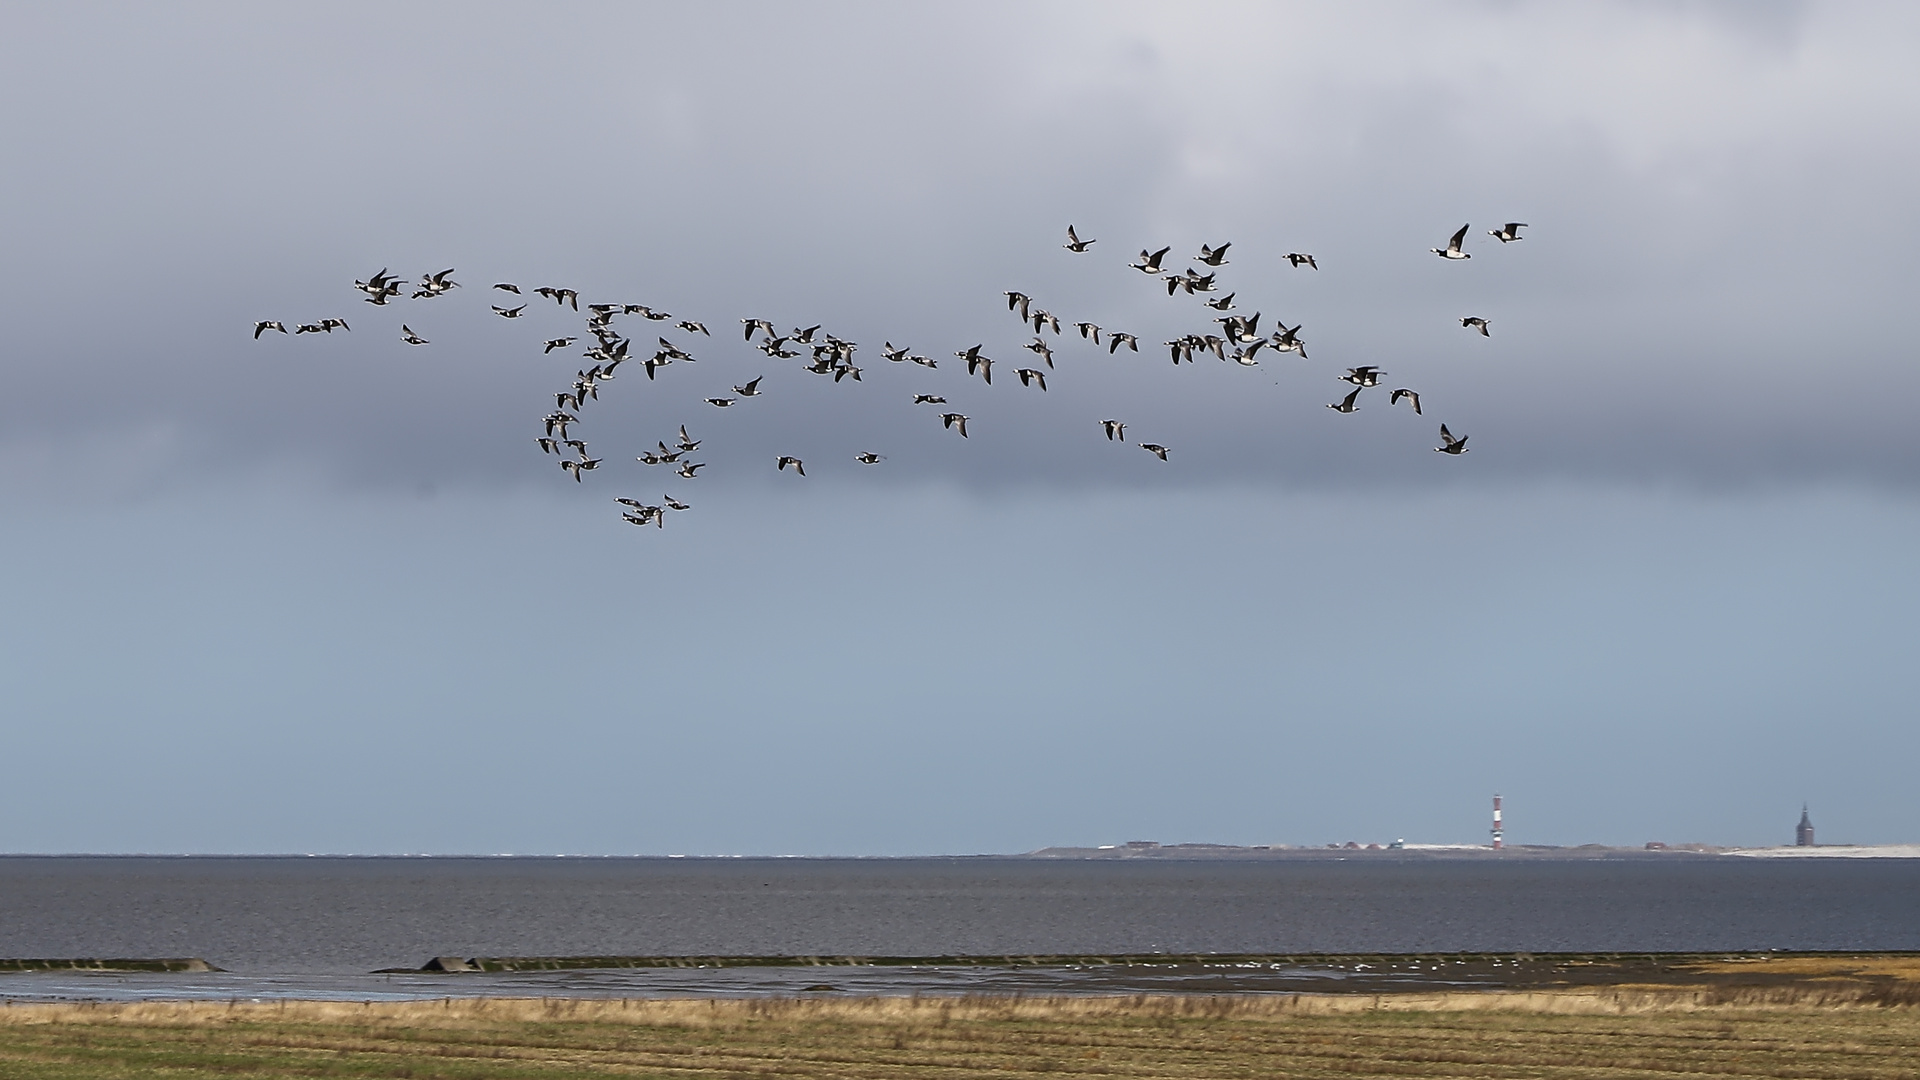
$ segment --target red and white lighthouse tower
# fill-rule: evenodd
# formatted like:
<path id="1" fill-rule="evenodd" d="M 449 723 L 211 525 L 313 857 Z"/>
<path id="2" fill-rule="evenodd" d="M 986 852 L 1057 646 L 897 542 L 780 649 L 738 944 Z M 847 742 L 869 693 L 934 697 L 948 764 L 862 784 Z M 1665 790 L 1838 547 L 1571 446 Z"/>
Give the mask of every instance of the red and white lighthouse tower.
<path id="1" fill-rule="evenodd" d="M 1502 797 L 1497 793 L 1493 798 L 1493 816 L 1491 834 L 1492 839 L 1491 848 L 1498 850 L 1503 848 Z"/>

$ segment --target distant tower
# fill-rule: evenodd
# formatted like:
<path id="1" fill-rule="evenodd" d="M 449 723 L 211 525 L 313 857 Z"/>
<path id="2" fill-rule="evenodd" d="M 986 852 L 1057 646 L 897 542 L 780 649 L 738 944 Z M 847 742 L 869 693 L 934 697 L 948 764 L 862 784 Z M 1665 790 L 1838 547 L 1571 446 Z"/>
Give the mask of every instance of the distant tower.
<path id="1" fill-rule="evenodd" d="M 1795 830 L 1796 846 L 1815 846 L 1815 830 L 1809 816 L 1807 806 L 1803 802 L 1803 811 L 1802 816 Z"/>
<path id="2" fill-rule="evenodd" d="M 1491 833 L 1492 837 L 1492 849 L 1503 849 L 1502 797 L 1497 793 L 1493 798 L 1493 821 Z M 1807 826 L 1807 836 L 1811 837 L 1811 827 Z"/>

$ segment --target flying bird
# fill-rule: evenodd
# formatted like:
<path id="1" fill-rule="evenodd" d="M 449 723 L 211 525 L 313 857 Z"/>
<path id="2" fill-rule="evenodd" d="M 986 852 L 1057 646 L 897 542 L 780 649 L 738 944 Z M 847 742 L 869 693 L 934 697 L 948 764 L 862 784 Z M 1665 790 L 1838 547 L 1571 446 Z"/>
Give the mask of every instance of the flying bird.
<path id="1" fill-rule="evenodd" d="M 1445 249 L 1436 248 L 1430 250 L 1444 259 L 1453 260 L 1461 260 L 1470 259 L 1471 255 L 1462 251 L 1461 246 L 1470 225 L 1464 225 L 1454 233 Z"/>
<path id="2" fill-rule="evenodd" d="M 964 359 L 967 363 L 968 375 L 981 374 L 987 384 L 991 385 L 991 369 L 994 361 L 990 358 L 980 355 L 980 350 L 983 346 L 978 344 L 956 353 L 955 356 Z"/>
<path id="3" fill-rule="evenodd" d="M 706 463 L 681 462 L 677 474 L 685 478 L 694 478 L 698 469 L 704 467 Z"/>
<path id="4" fill-rule="evenodd" d="M 682 320 L 677 325 L 683 330 L 690 333 L 699 333 L 706 336 L 711 336 L 710 331 L 700 322 L 692 320 Z"/>
<path id="5" fill-rule="evenodd" d="M 1168 460 L 1168 455 L 1169 451 L 1167 447 L 1153 443 L 1141 443 L 1137 445 L 1141 448 L 1147 450 L 1164 462 Z"/>
<path id="6" fill-rule="evenodd" d="M 1404 398 L 1410 402 L 1417 416 L 1422 413 L 1420 394 L 1410 389 L 1400 388 L 1392 391 L 1390 397 L 1390 405 L 1396 405 Z"/>
<path id="7" fill-rule="evenodd" d="M 1091 339 L 1096 346 L 1101 343 L 1100 339 L 1102 332 L 1101 327 L 1091 322 L 1078 322 L 1074 324 L 1083 339 Z"/>
<path id="8" fill-rule="evenodd" d="M 958 413 L 945 413 L 941 415 L 944 428 L 951 430 L 957 425 L 959 432 L 964 439 L 968 437 L 967 427 L 968 417 Z"/>
<path id="9" fill-rule="evenodd" d="M 799 476 L 805 476 L 804 467 L 802 460 L 792 456 L 782 455 L 777 458 L 777 471 L 784 471 L 788 465 L 792 465 Z"/>
<path id="10" fill-rule="evenodd" d="M 1042 357 L 1049 368 L 1054 368 L 1053 357 L 1050 346 L 1041 338 L 1037 336 L 1033 342 L 1025 344 L 1022 347 Z"/>
<path id="11" fill-rule="evenodd" d="M 1442 446 L 1434 448 L 1435 452 L 1457 455 L 1468 452 L 1466 436 L 1454 437 L 1443 422 L 1440 427 L 1440 435 L 1442 442 Z"/>
<path id="12" fill-rule="evenodd" d="M 1023 323 L 1030 321 L 1031 317 L 1029 313 L 1031 298 L 1025 294 L 1017 291 L 1008 291 L 1004 293 L 1008 300 L 1008 310 L 1017 311 Z"/>
<path id="13" fill-rule="evenodd" d="M 947 403 L 947 399 L 942 396 L 926 394 L 915 394 L 913 397 L 913 404 L 920 404 L 927 403 L 934 404 L 943 404 Z"/>
<path id="14" fill-rule="evenodd" d="M 1128 265 L 1146 274 L 1157 275 L 1161 272 L 1161 261 L 1170 250 L 1169 246 L 1163 248 L 1156 252 L 1149 252 L 1144 249 L 1140 252 L 1139 261 Z"/>
<path id="15" fill-rule="evenodd" d="M 492 310 L 498 315 L 504 318 L 519 318 L 527 305 L 523 304 L 519 306 L 509 309 L 500 307 L 496 305 L 492 305 Z"/>
<path id="16" fill-rule="evenodd" d="M 1313 254 L 1301 253 L 1290 253 L 1286 256 L 1292 268 L 1296 268 L 1304 264 L 1317 271 L 1317 263 Z"/>
<path id="17" fill-rule="evenodd" d="M 1339 413 L 1349 414 L 1357 411 L 1356 401 L 1361 392 L 1361 388 L 1356 388 L 1347 395 L 1340 403 L 1327 405 L 1327 407 Z"/>
<path id="18" fill-rule="evenodd" d="M 1231 242 L 1212 248 L 1202 243 L 1199 255 L 1195 257 L 1195 261 L 1211 266 L 1217 267 L 1226 264 L 1225 253 L 1231 245 Z"/>
<path id="19" fill-rule="evenodd" d="M 1510 242 L 1525 239 L 1518 234 L 1521 228 L 1527 227 L 1527 223 L 1511 222 L 1505 224 L 1502 228 L 1495 230 L 1489 230 L 1489 235 L 1493 236 L 1504 244 Z"/>
<path id="20" fill-rule="evenodd" d="M 1460 321 L 1463 328 L 1476 329 L 1484 336 L 1490 336 L 1488 328 L 1488 320 L 1482 317 L 1472 316 L 1474 317 L 1464 317 Z"/>
<path id="21" fill-rule="evenodd" d="M 758 385 L 762 377 L 757 377 L 743 385 L 731 387 L 734 392 L 744 398 L 759 395 Z"/>
<path id="22" fill-rule="evenodd" d="M 492 288 L 498 290 L 509 292 L 517 295 L 521 293 L 520 289 L 516 284 L 501 282 L 503 283 L 495 283 Z"/>
<path id="23" fill-rule="evenodd" d="M 1113 419 L 1108 419 L 1101 421 L 1106 437 L 1110 441 L 1124 441 L 1126 423 Z"/>
<path id="24" fill-rule="evenodd" d="M 1045 377 L 1044 373 L 1036 369 L 1019 368 L 1015 373 L 1019 378 L 1022 386 L 1027 387 L 1037 383 L 1043 393 L 1046 389 Z"/>
<path id="25" fill-rule="evenodd" d="M 1209 307 L 1216 310 L 1225 311 L 1232 310 L 1237 292 L 1225 295 L 1225 296 L 1202 301 Z"/>
<path id="26" fill-rule="evenodd" d="M 1377 386 L 1381 375 L 1386 374 L 1376 367 L 1369 365 L 1347 369 L 1347 374 L 1336 377 L 1359 387 L 1370 387 Z"/>
<path id="27" fill-rule="evenodd" d="M 1090 246 L 1098 241 L 1091 239 L 1083 240 L 1078 237 L 1075 231 L 1074 226 L 1070 224 L 1067 228 L 1068 242 L 1063 246 L 1071 252 L 1080 253 L 1087 251 Z"/>
<path id="28" fill-rule="evenodd" d="M 558 348 L 563 348 L 569 346 L 577 339 L 573 337 L 563 337 L 549 340 L 544 343 L 543 355 L 548 354 Z"/>
<path id="29" fill-rule="evenodd" d="M 692 508 L 690 505 L 676 499 L 670 495 L 663 494 L 663 502 L 667 508 L 676 511 L 684 511 Z"/>
<path id="30" fill-rule="evenodd" d="M 862 452 L 855 455 L 855 459 L 861 463 L 870 465 L 875 464 L 884 459 L 884 456 L 876 453 L 868 452 Z"/>
<path id="31" fill-rule="evenodd" d="M 420 336 L 403 323 L 402 330 L 403 332 L 402 339 L 405 343 L 415 346 L 427 344 L 430 341 Z"/>
<path id="32" fill-rule="evenodd" d="M 1138 344 L 1136 335 L 1123 332 L 1110 331 L 1108 335 L 1109 339 L 1109 351 L 1111 356 L 1124 342 L 1131 351 L 1138 352 Z"/>
<path id="33" fill-rule="evenodd" d="M 729 398 L 711 397 L 704 400 L 715 407 L 724 408 L 729 407 L 735 403 L 735 399 Z"/>

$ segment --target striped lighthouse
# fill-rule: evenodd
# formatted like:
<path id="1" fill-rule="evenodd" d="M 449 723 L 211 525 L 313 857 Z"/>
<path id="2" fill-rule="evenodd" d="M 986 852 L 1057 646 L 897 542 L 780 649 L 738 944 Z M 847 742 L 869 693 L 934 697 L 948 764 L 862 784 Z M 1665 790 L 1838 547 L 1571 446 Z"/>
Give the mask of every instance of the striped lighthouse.
<path id="1" fill-rule="evenodd" d="M 1492 839 L 1491 845 L 1493 849 L 1498 850 L 1503 848 L 1502 797 L 1496 793 L 1493 797 L 1493 817 L 1491 833 Z"/>

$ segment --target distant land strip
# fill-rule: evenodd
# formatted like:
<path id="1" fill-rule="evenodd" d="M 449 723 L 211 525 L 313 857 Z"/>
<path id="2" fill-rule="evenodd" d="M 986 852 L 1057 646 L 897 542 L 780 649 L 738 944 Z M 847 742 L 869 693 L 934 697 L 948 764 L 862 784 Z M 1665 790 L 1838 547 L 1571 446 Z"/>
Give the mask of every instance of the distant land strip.
<path id="1" fill-rule="evenodd" d="M 77 958 L 73 959 L 0 959 L 0 973 L 18 972 L 89 971 L 131 972 L 219 972 L 223 970 L 200 958 L 165 958 L 151 959 L 129 958 L 111 959 Z"/>
<path id="2" fill-rule="evenodd" d="M 1293 954 L 1102 954 L 892 956 L 683 956 L 435 957 L 419 968 L 385 969 L 378 973 L 496 973 L 626 968 L 960 967 L 1043 968 L 1127 966 L 1261 969 L 1278 977 L 1261 979 L 1261 990 L 1284 990 L 1287 973 L 1298 972 L 1301 991 L 1365 994 L 1451 987 L 1473 992 L 1590 987 L 1635 987 L 1721 990 L 1824 987 L 1889 1004 L 1920 1004 L 1920 951 L 1878 952 L 1559 953 Z M 1326 975 L 1342 975 L 1337 985 L 1329 985 Z"/>

